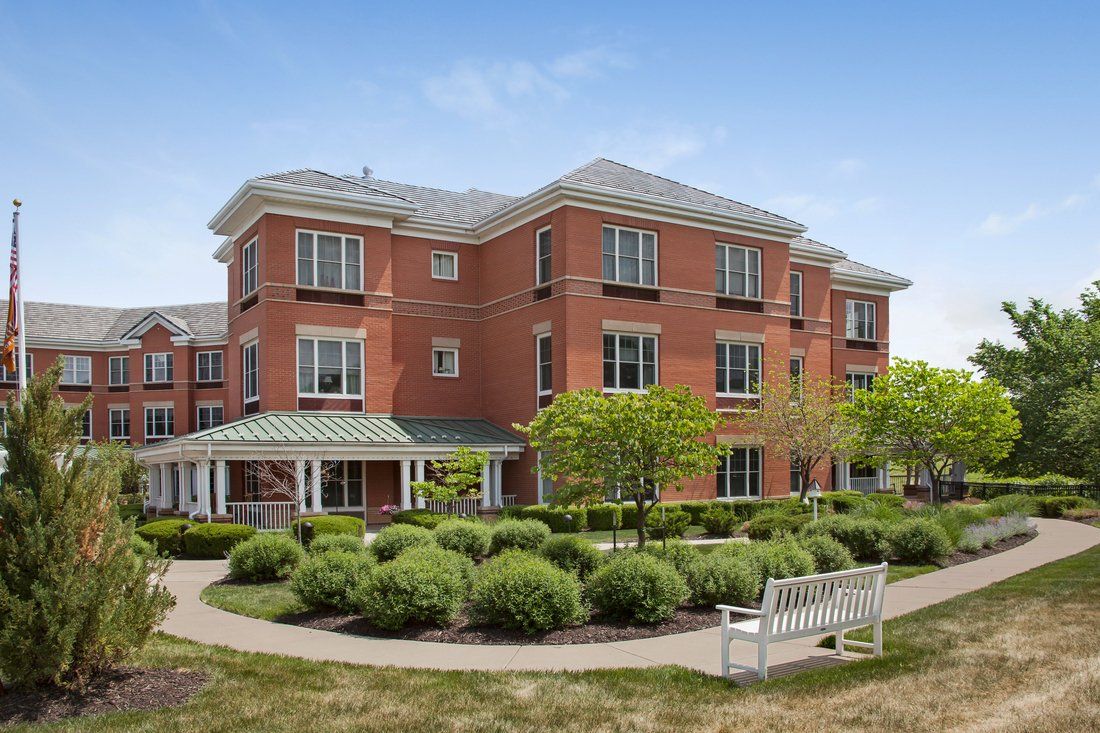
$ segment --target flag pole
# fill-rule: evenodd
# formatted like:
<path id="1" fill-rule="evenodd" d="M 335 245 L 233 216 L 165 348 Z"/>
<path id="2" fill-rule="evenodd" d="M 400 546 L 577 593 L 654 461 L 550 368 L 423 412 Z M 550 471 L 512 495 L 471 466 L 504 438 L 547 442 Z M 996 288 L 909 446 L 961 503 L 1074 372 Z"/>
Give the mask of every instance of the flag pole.
<path id="1" fill-rule="evenodd" d="M 17 347 L 17 379 L 20 401 L 25 391 L 27 378 L 26 372 L 27 354 L 25 344 L 25 327 L 22 283 L 20 282 L 16 292 L 18 300 L 17 304 L 18 322 Z M 14 207 L 13 220 L 14 241 L 18 243 L 18 225 L 20 210 L 22 202 L 18 198 L 13 200 Z M 20 259 L 21 255 L 21 248 L 17 246 L 15 255 L 16 263 L 16 271 L 21 282 L 22 274 Z"/>

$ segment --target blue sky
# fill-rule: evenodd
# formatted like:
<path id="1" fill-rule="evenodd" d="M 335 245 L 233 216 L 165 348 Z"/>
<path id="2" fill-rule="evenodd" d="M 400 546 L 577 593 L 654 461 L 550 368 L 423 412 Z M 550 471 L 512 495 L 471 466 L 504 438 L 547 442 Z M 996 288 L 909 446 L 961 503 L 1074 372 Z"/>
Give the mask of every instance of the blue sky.
<path id="1" fill-rule="evenodd" d="M 0 196 L 23 198 L 24 285 L 30 299 L 110 305 L 147 305 L 223 298 L 225 271 L 209 257 L 218 242 L 204 227 L 213 213 L 249 175 L 301 167 L 355 173 L 368 163 L 380 178 L 451 188 L 526 193 L 594 157 L 605 156 L 786 215 L 810 226 L 809 235 L 847 251 L 853 258 L 908 277 L 917 284 L 893 299 L 892 352 L 959 367 L 982 336 L 1008 336 L 999 301 L 1037 296 L 1068 306 L 1100 270 L 1100 8 L 1090 3 L 725 3 L 711 7 L 686 3 L 630 4 L 629 11 L 609 3 L 513 4 L 499 9 L 467 3 L 198 3 L 0 3 Z"/>

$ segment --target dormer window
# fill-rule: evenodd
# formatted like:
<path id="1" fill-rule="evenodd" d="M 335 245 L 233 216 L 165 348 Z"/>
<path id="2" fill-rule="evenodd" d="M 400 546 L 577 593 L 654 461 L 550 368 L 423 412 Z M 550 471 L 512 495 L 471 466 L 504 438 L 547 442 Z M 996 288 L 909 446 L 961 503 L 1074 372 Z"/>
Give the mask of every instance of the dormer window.
<path id="1" fill-rule="evenodd" d="M 338 234 L 298 230 L 297 235 L 297 285 L 348 290 L 361 290 L 361 266 L 362 238 Z"/>

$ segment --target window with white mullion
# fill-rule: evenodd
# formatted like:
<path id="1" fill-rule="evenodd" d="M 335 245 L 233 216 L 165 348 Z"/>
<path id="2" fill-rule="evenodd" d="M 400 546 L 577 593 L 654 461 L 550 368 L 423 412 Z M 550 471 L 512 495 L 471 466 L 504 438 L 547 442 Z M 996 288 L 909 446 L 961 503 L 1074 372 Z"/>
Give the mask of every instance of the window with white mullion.
<path id="1" fill-rule="evenodd" d="M 63 358 L 63 370 L 61 380 L 62 384 L 87 385 L 91 385 L 91 358 L 87 356 L 71 356 L 65 355 Z"/>
<path id="2" fill-rule="evenodd" d="M 753 447 L 740 447 L 733 449 L 729 455 L 721 458 L 716 473 L 718 498 L 761 498 L 761 449 Z"/>
<path id="3" fill-rule="evenodd" d="M 760 249 L 720 243 L 716 245 L 716 292 L 720 294 L 749 298 L 760 298 Z"/>
<path id="4" fill-rule="evenodd" d="M 144 381 L 148 383 L 169 382 L 173 381 L 173 369 L 174 355 L 171 353 L 157 353 L 144 355 Z"/>
<path id="5" fill-rule="evenodd" d="M 617 282 L 653 286 L 657 284 L 656 250 L 657 242 L 655 233 L 619 227 L 604 226 L 602 230 L 602 267 L 603 279 Z"/>
<path id="6" fill-rule="evenodd" d="M 801 317 L 803 314 L 803 305 L 802 301 L 803 287 L 803 277 L 801 272 L 795 271 L 790 271 L 790 314 L 795 317 Z"/>
<path id="7" fill-rule="evenodd" d="M 220 405 L 204 405 L 197 407 L 197 430 L 202 430 L 217 427 L 223 424 L 223 407 Z"/>
<path id="8" fill-rule="evenodd" d="M 551 278 L 551 265 L 552 243 L 551 228 L 547 227 L 538 231 L 536 235 L 536 278 L 538 286 L 548 283 Z"/>
<path id="9" fill-rule="evenodd" d="M 300 395 L 307 396 L 319 395 L 357 397 L 362 396 L 362 343 L 357 341 L 298 338 L 298 390 Z"/>
<path id="10" fill-rule="evenodd" d="M 619 391 L 642 390 L 650 385 L 658 383 L 657 362 L 657 340 L 655 336 L 646 336 L 630 334 L 603 333 L 603 349 L 604 391 Z"/>
<path id="11" fill-rule="evenodd" d="M 258 285 L 258 239 L 254 239 L 242 247 L 242 297 L 247 296 L 257 289 Z"/>
<path id="12" fill-rule="evenodd" d="M 537 337 L 537 392 L 539 396 L 552 394 L 552 339 L 551 334 L 544 334 Z"/>
<path id="13" fill-rule="evenodd" d="M 432 251 L 432 276 L 435 279 L 452 280 L 458 280 L 458 253 L 446 251 Z"/>
<path id="14" fill-rule="evenodd" d="M 111 408 L 109 411 L 109 436 L 111 440 L 129 440 L 130 436 L 130 412 L 129 408 Z"/>
<path id="15" fill-rule="evenodd" d="M 223 355 L 221 351 L 211 351 L 197 353 L 197 381 L 203 382 L 210 381 L 221 381 L 223 378 Z"/>
<path id="16" fill-rule="evenodd" d="M 866 301 L 846 300 L 846 338 L 866 340 L 874 340 L 876 336 L 876 303 Z"/>
<path id="17" fill-rule="evenodd" d="M 0 364 L 0 381 L 7 382 L 17 382 L 17 370 L 8 371 L 7 367 Z M 26 375 L 28 379 L 33 372 L 33 353 L 27 353 L 24 366 Z M 13 357 L 13 361 L 18 360 L 18 352 Z"/>
<path id="18" fill-rule="evenodd" d="M 129 378 L 129 356 L 115 356 L 109 358 L 109 385 L 124 385 L 128 384 Z"/>
<path id="19" fill-rule="evenodd" d="M 174 433 L 174 407 L 146 407 L 145 412 L 145 439 L 172 437 Z"/>
<path id="20" fill-rule="evenodd" d="M 449 377 L 458 377 L 459 373 L 458 352 L 458 348 L 445 348 L 437 347 L 432 349 L 432 372 L 433 376 Z"/>
<path id="21" fill-rule="evenodd" d="M 330 509 L 354 509 L 363 507 L 363 474 L 361 461 L 332 461 L 326 463 L 322 479 L 321 494 L 321 503 L 323 508 Z"/>
<path id="22" fill-rule="evenodd" d="M 297 235 L 297 281 L 299 285 L 351 290 L 361 290 L 361 261 L 362 239 L 358 237 L 327 233 L 298 230 Z"/>
<path id="23" fill-rule="evenodd" d="M 242 368 L 243 396 L 245 404 L 259 400 L 258 363 L 258 342 L 253 342 L 242 347 Z"/>
<path id="24" fill-rule="evenodd" d="M 747 397 L 758 396 L 760 377 L 760 346 L 755 344 L 716 342 L 716 393 L 720 396 L 730 396 Z"/>
<path id="25" fill-rule="evenodd" d="M 872 389 L 875 377 L 875 373 L 855 372 L 846 372 L 846 382 L 849 400 L 854 400 L 855 391 Z"/>

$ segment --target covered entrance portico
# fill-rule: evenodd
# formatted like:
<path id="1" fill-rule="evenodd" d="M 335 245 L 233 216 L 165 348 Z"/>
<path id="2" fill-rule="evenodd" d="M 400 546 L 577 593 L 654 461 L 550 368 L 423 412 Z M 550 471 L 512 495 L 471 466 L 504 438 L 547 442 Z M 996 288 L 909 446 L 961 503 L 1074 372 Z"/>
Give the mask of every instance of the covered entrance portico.
<path id="1" fill-rule="evenodd" d="M 134 454 L 149 471 L 150 499 L 147 510 L 160 514 L 186 515 L 197 521 L 227 521 L 250 524 L 261 529 L 278 529 L 289 525 L 297 510 L 304 515 L 334 513 L 360 516 L 370 523 L 384 521 L 379 511 L 384 505 L 395 504 L 405 509 L 426 505 L 412 494 L 411 483 L 426 478 L 429 462 L 445 458 L 461 445 L 489 453 L 489 461 L 482 476 L 481 498 L 461 500 L 456 510 L 468 514 L 490 511 L 513 502 L 515 497 L 505 494 L 501 481 L 503 461 L 517 459 L 526 447 L 519 437 L 482 419 L 426 418 L 322 412 L 270 412 L 243 418 L 228 424 L 137 449 Z"/>

